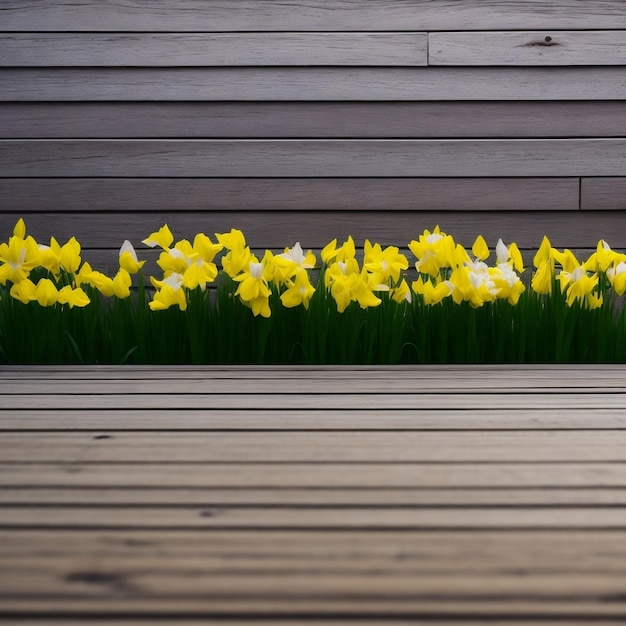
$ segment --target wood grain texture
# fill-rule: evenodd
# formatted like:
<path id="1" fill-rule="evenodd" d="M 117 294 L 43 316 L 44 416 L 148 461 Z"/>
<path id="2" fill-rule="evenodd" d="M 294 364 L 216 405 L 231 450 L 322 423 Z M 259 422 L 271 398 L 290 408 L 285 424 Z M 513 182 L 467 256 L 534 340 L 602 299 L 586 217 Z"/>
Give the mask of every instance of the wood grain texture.
<path id="1" fill-rule="evenodd" d="M 522 248 L 536 249 L 546 234 L 554 247 L 596 248 L 599 239 L 605 239 L 617 249 L 620 241 L 626 241 L 626 220 L 617 212 L 535 211 L 530 221 L 526 212 L 408 211 L 389 211 L 359 212 L 280 211 L 198 212 L 183 211 L 154 213 L 148 217 L 141 213 L 65 213 L 57 212 L 28 214 L 26 222 L 28 230 L 38 241 L 46 241 L 52 236 L 64 241 L 75 235 L 84 248 L 107 248 L 118 251 L 124 239 L 130 239 L 139 249 L 141 240 L 167 222 L 177 239 L 193 237 L 197 232 L 228 232 L 232 228 L 242 229 L 252 247 L 284 249 L 299 240 L 304 248 L 321 248 L 335 237 L 343 241 L 351 234 L 360 246 L 366 238 L 384 244 L 404 247 L 426 229 L 431 230 L 437 224 L 466 247 L 470 247 L 478 234 L 482 234 L 492 247 L 501 237 L 506 243 L 514 241 Z M 0 232 L 6 240 L 20 215 L 5 212 L 0 214 Z"/>
<path id="2" fill-rule="evenodd" d="M 534 1 L 530 3 L 513 3 L 499 0 L 477 3 L 460 2 L 453 0 L 411 0 L 391 3 L 385 0 L 301 0 L 278 1 L 232 0 L 228 2 L 199 3 L 192 0 L 179 0 L 175 7 L 156 1 L 127 0 L 122 4 L 113 0 L 104 0 L 95 4 L 76 0 L 33 0 L 25 4 L 19 0 L 3 0 L 2 29 L 6 31 L 228 31 L 272 31 L 297 30 L 327 31 L 344 30 L 350 31 L 371 30 L 373 25 L 380 30 L 459 30 L 516 29 L 523 23 L 526 28 L 597 29 L 626 28 L 626 12 L 621 3 L 613 0 L 594 0 L 586 2 L 575 0 Z"/>
<path id="3" fill-rule="evenodd" d="M 0 140 L 0 170 L 2 177 L 95 177 L 178 177 L 399 177 L 596 176 L 620 176 L 626 169 L 626 139 L 468 140 L 123 140 Z"/>
<path id="4" fill-rule="evenodd" d="M 272 102 L 170 102 L 148 103 L 143 102 L 5 103 L 0 104 L 0 138 L 10 138 L 266 138 L 499 138 L 614 137 L 626 135 L 626 103 L 606 101 L 586 102 L 512 102 L 505 102 Z"/>
<path id="5" fill-rule="evenodd" d="M 236 212 L 243 211 L 333 211 L 478 211 L 575 211 L 579 205 L 579 178 L 573 178 L 342 178 L 274 178 L 270 179 L 178 178 L 87 178 L 0 179 L 0 210 L 20 212 L 77 212 L 88 214 L 97 211 L 121 211 L 146 212 L 195 210 Z"/>
<path id="6" fill-rule="evenodd" d="M 117 488 L 140 487 L 147 489 L 164 488 L 228 488 L 291 489 L 348 488 L 405 489 L 515 488 L 606 488 L 623 489 L 626 484 L 626 464 L 613 462 L 583 463 L 575 461 L 567 463 L 541 462 L 526 463 L 508 462 L 385 463 L 381 464 L 336 462 L 322 463 L 202 463 L 92 463 L 87 458 L 67 463 L 0 463 L 0 487 L 18 487 Z"/>
<path id="7" fill-rule="evenodd" d="M 601 177 L 597 178 L 583 178 L 581 181 L 581 210 L 589 210 L 622 211 L 626 209 L 626 177 L 620 177 L 610 178 Z"/>
<path id="8" fill-rule="evenodd" d="M 190 433 L 180 432 L 121 432 L 107 438 L 95 436 L 91 433 L 34 432 L 20 433 L 3 433 L 0 450 L 3 462 L 67 463 L 95 462 L 100 463 L 239 463 L 243 464 L 284 463 L 372 463 L 374 472 L 376 463 L 533 462 L 626 462 L 626 431 L 607 431 L 449 432 L 254 432 Z M 59 405 L 73 408 L 135 404 L 129 396 L 93 396 L 89 400 L 57 401 Z M 426 408 L 462 409 L 484 407 L 489 402 L 483 397 L 481 402 L 474 397 L 435 402 L 431 395 L 418 404 Z M 212 398 L 217 408 L 265 408 L 269 403 L 257 401 L 257 405 L 236 397 L 225 398 L 215 394 Z M 508 398 L 510 405 L 523 402 L 530 408 L 563 406 L 564 400 L 550 402 L 541 397 L 521 397 L 511 394 Z M 586 401 L 571 393 L 571 404 L 589 408 L 593 402 L 607 408 L 624 408 L 624 404 L 590 395 Z M 182 410 L 209 400 L 205 397 L 181 396 L 179 406 L 172 402 L 169 408 Z M 319 409 L 341 411 L 342 403 L 335 398 L 332 404 L 321 394 L 317 396 Z M 362 409 L 353 394 L 347 394 L 343 404 Z M 148 409 L 164 399 L 155 394 L 152 401 L 144 400 L 141 405 Z M 35 408 L 39 402 L 21 398 L 23 408 Z M 397 403 L 386 396 L 390 410 L 407 407 Z M 284 408 L 297 410 L 295 403 L 275 401 Z M 371 397 L 367 401 L 373 408 L 380 408 L 381 401 Z M 6 407 L 16 409 L 18 397 L 11 397 Z M 313 407 L 301 397 L 304 409 Z"/>
<path id="9" fill-rule="evenodd" d="M 36 33 L 0 35 L 0 67 L 99 67 L 240 66 L 331 66 L 336 65 L 359 66 L 426 66 L 427 35 L 423 33 L 369 33 L 271 33 L 133 34 L 116 33 L 79 35 L 75 34 L 48 34 Z"/>
<path id="10" fill-rule="evenodd" d="M 569 31 L 546 30 L 542 31 L 429 33 L 428 64 L 434 66 L 444 65 L 459 66 L 539 66 L 598 65 L 605 66 L 626 64 L 626 31 L 613 30 L 609 31 Z"/>
<path id="11" fill-rule="evenodd" d="M 75 102 L 92 101 L 160 101 L 166 100 L 205 101 L 372 101 L 541 100 L 626 100 L 626 67 L 510 68 L 438 68 L 178 68 L 174 69 L 96 68 L 32 68 L 0 70 L 0 102 L 57 101 Z"/>

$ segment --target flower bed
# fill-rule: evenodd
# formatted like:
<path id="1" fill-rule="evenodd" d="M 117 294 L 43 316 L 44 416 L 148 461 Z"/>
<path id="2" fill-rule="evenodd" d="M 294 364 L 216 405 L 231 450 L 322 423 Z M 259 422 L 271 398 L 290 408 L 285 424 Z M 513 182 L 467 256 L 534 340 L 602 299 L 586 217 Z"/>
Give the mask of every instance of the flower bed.
<path id="1" fill-rule="evenodd" d="M 215 235 L 215 240 L 202 233 L 177 243 L 166 224 L 142 242 L 161 251 L 157 262 L 162 274 L 145 279 L 137 252 L 128 240 L 121 245 L 118 270 L 111 276 L 95 270 L 81 258 L 81 246 L 74 237 L 61 246 L 53 237 L 45 246 L 27 234 L 23 220 L 19 220 L 7 242 L 0 244 L 0 360 L 5 363 L 240 363 L 324 364 L 329 363 L 451 363 L 626 362 L 626 318 L 621 298 L 626 288 L 626 255 L 613 250 L 602 240 L 594 253 L 581 263 L 570 250 L 555 250 L 545 236 L 534 258 L 531 278 L 517 245 L 498 242 L 493 252 L 479 235 L 469 251 L 437 228 L 408 243 L 411 260 L 396 247 L 365 242 L 360 256 L 351 237 L 340 245 L 335 239 L 323 248 L 320 259 L 297 244 L 281 253 L 253 254 L 240 230 Z"/>

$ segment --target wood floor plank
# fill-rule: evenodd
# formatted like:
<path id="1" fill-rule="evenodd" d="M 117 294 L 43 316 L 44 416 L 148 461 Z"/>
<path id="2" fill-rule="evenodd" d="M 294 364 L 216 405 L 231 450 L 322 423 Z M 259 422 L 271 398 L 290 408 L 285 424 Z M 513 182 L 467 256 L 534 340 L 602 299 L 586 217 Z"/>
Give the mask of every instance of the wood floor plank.
<path id="1" fill-rule="evenodd" d="M 499 431 L 438 432 L 388 432 L 224 432 L 214 433 L 124 432 L 113 435 L 86 433 L 4 433 L 0 445 L 0 457 L 3 462 L 46 462 L 75 463 L 88 462 L 111 463 L 123 462 L 154 463 L 160 462 L 285 463 L 309 462 L 314 463 L 339 462 L 382 463 L 405 462 L 577 462 L 626 462 L 626 431 L 539 431 L 517 432 Z"/>
<path id="2" fill-rule="evenodd" d="M 362 507 L 382 508 L 389 507 L 426 507 L 430 506 L 463 507 L 497 506 L 588 507 L 596 505 L 601 507 L 626 505 L 626 483 L 620 487 L 604 488 L 572 488 L 568 487 L 491 489 L 487 488 L 383 488 L 376 489 L 365 486 L 355 489 L 318 488 L 310 489 L 303 488 L 297 489 L 243 488 L 239 489 L 219 488 L 192 489 L 184 487 L 155 488 L 135 487 L 118 488 L 114 486 L 102 488 L 34 487 L 0 487 L 0 506 L 64 507 L 85 506 L 129 506 L 136 505 L 160 507 L 202 506 L 211 507 L 233 506 L 248 507 Z"/>
<path id="3" fill-rule="evenodd" d="M 251 507 L 239 508 L 223 506 L 165 507 L 146 506 L 136 507 L 119 507 L 51 506 L 41 507 L 19 506 L 3 506 L 0 512 L 0 528 L 89 528 L 155 528 L 162 529 L 175 528 L 268 529 L 352 529 L 356 528 L 385 530 L 390 529 L 502 529 L 538 528 L 597 529 L 618 529 L 626 531 L 626 509 L 622 507 L 582 507 L 578 506 L 544 507 L 427 507 L 413 508 L 388 506 L 384 508 L 297 508 L 281 509 L 270 507 Z"/>
<path id="4" fill-rule="evenodd" d="M 626 570 L 626 367 L 564 367 L 312 368 L 289 372 L 287 368 L 0 368 L 0 621 L 91 625 L 120 618 L 130 623 L 203 623 L 212 618 L 228 619 L 228 623 L 383 623 L 408 621 L 443 624 L 500 623 L 618 623 L 626 613 L 623 581 Z"/>
<path id="5" fill-rule="evenodd" d="M 287 396 L 316 393 L 331 394 L 357 393 L 390 395 L 394 393 L 409 394 L 421 391 L 427 393 L 444 392 L 448 394 L 473 394 L 491 392 L 499 395 L 525 392 L 535 395 L 539 389 L 544 394 L 592 393 L 624 393 L 624 379 L 617 375 L 590 381 L 578 379 L 571 380 L 553 380 L 544 376 L 516 380 L 514 376 L 504 377 L 493 376 L 486 380 L 476 376 L 461 380 L 447 376 L 420 379 L 416 377 L 380 377 L 374 374 L 365 373 L 359 377 L 349 378 L 318 377 L 313 379 L 290 377 L 285 380 L 268 377 L 242 379 L 236 378 L 209 377 L 192 379 L 156 380 L 106 380 L 38 380 L 35 385 L 33 380 L 0 380 L 0 395 L 49 395 L 120 394 L 136 395 L 143 394 L 235 394 L 240 395 L 274 393 L 278 392 Z"/>
<path id="6" fill-rule="evenodd" d="M 620 488 L 626 485 L 626 464 L 611 462 L 555 462 L 551 459 L 543 462 L 514 463 L 509 460 L 501 462 L 435 462 L 375 464 L 369 463 L 274 463 L 161 463 L 86 463 L 81 461 L 45 463 L 30 461 L 26 463 L 0 463 L 0 487 L 47 487 L 127 488 L 132 487 L 157 488 L 281 488 L 308 489 L 331 488 L 484 488 L 535 487 Z"/>
<path id="7" fill-rule="evenodd" d="M 386 409 L 332 411 L 279 409 L 250 411 L 237 409 L 191 409 L 181 412 L 171 409 L 89 409 L 67 410 L 33 409 L 0 409 L 0 431 L 89 431 L 99 434 L 123 431 L 166 431 L 265 430 L 298 431 L 325 430 L 344 431 L 385 430 L 529 430 L 559 429 L 564 430 L 617 430 L 626 428 L 626 415 L 623 409 L 583 409 L 568 405 L 561 408 L 532 409 L 518 408 L 448 410 L 419 408 L 390 410 Z"/>
<path id="8" fill-rule="evenodd" d="M 571 407 L 581 409 L 626 409 L 626 392 L 619 389 L 612 393 L 577 392 L 549 394 L 515 393 L 478 393 L 467 394 L 431 393 L 394 394 L 390 395 L 359 393 L 326 394 L 322 393 L 294 395 L 279 393 L 249 394 L 208 394 L 204 393 L 177 395 L 155 393 L 142 395 L 108 394 L 63 395 L 49 394 L 24 394 L 6 395 L 1 399 L 4 410 L 41 409 L 54 406 L 56 410 L 75 409 L 161 409 L 168 408 L 175 410 L 200 409 L 210 405 L 213 409 L 236 409 L 259 410 L 283 409 L 298 410 L 312 409 L 340 411 L 344 410 L 409 409 L 501 409 L 513 406 L 521 406 L 528 409 L 538 409 Z"/>

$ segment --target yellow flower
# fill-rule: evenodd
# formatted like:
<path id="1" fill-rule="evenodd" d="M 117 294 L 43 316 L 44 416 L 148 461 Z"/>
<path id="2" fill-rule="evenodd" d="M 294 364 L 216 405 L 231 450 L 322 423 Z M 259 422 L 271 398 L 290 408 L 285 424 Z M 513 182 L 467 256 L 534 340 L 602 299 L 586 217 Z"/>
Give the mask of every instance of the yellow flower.
<path id="1" fill-rule="evenodd" d="M 609 268 L 606 271 L 607 277 L 613 289 L 618 296 L 622 296 L 626 291 L 626 261 L 622 261 Z"/>
<path id="2" fill-rule="evenodd" d="M 211 243 L 206 235 L 197 235 L 193 247 L 187 239 L 177 242 L 173 248 L 165 250 L 161 253 L 157 262 L 166 277 L 174 273 L 182 275 L 185 288 L 194 289 L 199 286 L 202 290 L 206 290 L 206 284 L 214 281 L 218 273 L 216 265 L 211 262 L 216 253 L 221 247 Z"/>
<path id="3" fill-rule="evenodd" d="M 132 280 L 130 274 L 124 268 L 120 268 L 112 281 L 113 294 L 118 298 L 123 299 L 130 296 L 130 288 L 132 284 Z"/>
<path id="4" fill-rule="evenodd" d="M 435 285 L 428 279 L 424 281 L 420 276 L 417 280 L 412 283 L 412 288 L 415 293 L 422 296 L 424 304 L 431 306 L 439 303 L 445 298 L 449 296 L 453 293 L 454 287 L 449 281 L 442 281 Z"/>
<path id="5" fill-rule="evenodd" d="M 41 278 L 37 284 L 35 290 L 35 298 L 42 307 L 52 306 L 58 301 L 58 291 L 52 280 L 45 278 Z"/>
<path id="6" fill-rule="evenodd" d="M 184 290 L 182 286 L 182 276 L 174 273 L 163 280 L 159 281 L 151 277 L 151 282 L 157 289 L 149 306 L 152 311 L 163 310 L 168 309 L 170 306 L 177 305 L 181 311 L 187 310 L 187 302 Z"/>
<path id="7" fill-rule="evenodd" d="M 412 303 L 412 294 L 408 284 L 405 279 L 401 279 L 403 280 L 393 288 L 390 293 L 391 298 L 396 302 L 400 304 L 404 302 Z"/>
<path id="8" fill-rule="evenodd" d="M 7 281 L 17 283 L 27 278 L 31 270 L 38 266 L 40 261 L 39 249 L 35 240 L 30 235 L 25 239 L 17 235 L 12 235 L 7 243 L 0 244 L 0 284 L 5 285 Z M 16 232 L 22 232 L 22 229 L 16 227 Z"/>
<path id="9" fill-rule="evenodd" d="M 74 273 L 78 270 L 81 260 L 80 258 L 81 246 L 74 236 L 61 247 L 59 254 L 59 265 L 67 272 Z"/>
<path id="10" fill-rule="evenodd" d="M 11 297 L 20 301 L 25 304 L 27 304 L 36 299 L 35 293 L 36 287 L 34 283 L 28 278 L 22 280 L 13 284 L 9 292 Z"/>
<path id="11" fill-rule="evenodd" d="M 310 250 L 305 254 L 299 242 L 298 242 L 291 248 L 285 248 L 284 253 L 277 255 L 273 257 L 274 264 L 276 271 L 274 278 L 279 282 L 283 282 L 292 277 L 298 275 L 300 269 L 310 269 L 315 267 L 316 261 L 316 257 Z"/>
<path id="12" fill-rule="evenodd" d="M 130 274 L 137 274 L 143 265 L 144 265 L 145 261 L 139 261 L 135 250 L 129 240 L 125 240 L 122 245 L 119 252 L 119 263 L 120 267 Z"/>
<path id="13" fill-rule="evenodd" d="M 141 242 L 152 248 L 158 246 L 166 250 L 173 242 L 174 238 L 167 224 L 165 224 L 157 231 L 153 233 Z"/>
<path id="14" fill-rule="evenodd" d="M 554 277 L 554 273 L 555 263 L 550 242 L 548 238 L 544 236 L 541 244 L 533 259 L 533 264 L 536 270 L 531 281 L 531 288 L 538 294 L 551 294 Z"/>
<path id="15" fill-rule="evenodd" d="M 602 304 L 601 295 L 594 295 L 593 292 L 598 284 L 598 278 L 597 273 L 589 276 L 581 266 L 577 266 L 570 272 L 563 270 L 558 277 L 561 287 L 561 291 L 567 295 L 566 301 L 568 306 L 572 306 L 576 301 L 586 304 L 588 308 L 597 308 Z"/>
<path id="16" fill-rule="evenodd" d="M 72 308 L 76 306 L 81 308 L 87 306 L 90 302 L 90 300 L 86 293 L 80 288 L 73 288 L 68 285 L 61 288 L 58 292 L 58 302 L 61 304 L 68 304 Z"/>
<path id="17" fill-rule="evenodd" d="M 309 302 L 316 289 L 311 285 L 308 274 L 304 268 L 300 267 L 292 277 L 286 281 L 288 288 L 281 294 L 280 298 L 282 303 L 286 308 L 291 308 L 302 304 L 308 310 Z"/>
<path id="18" fill-rule="evenodd" d="M 418 272 L 423 274 L 427 274 L 433 277 L 437 277 L 442 269 L 454 266 L 457 260 L 457 254 L 456 245 L 452 237 L 441 232 L 437 226 L 432 233 L 426 229 L 418 240 L 412 240 L 409 244 L 409 248 L 417 259 L 415 266 Z"/>
<path id="19" fill-rule="evenodd" d="M 496 252 L 497 264 L 509 264 L 510 260 L 513 269 L 519 272 L 524 272 L 523 259 L 517 244 L 513 243 L 507 247 L 501 239 L 499 239 L 496 248 Z"/>
<path id="20" fill-rule="evenodd" d="M 249 248 L 246 244 L 245 238 L 242 232 L 236 229 L 232 229 L 229 233 L 222 234 L 216 233 L 219 244 L 226 248 L 229 252 L 222 257 L 222 266 L 225 272 L 233 279 L 241 272 L 245 270 L 251 261 L 252 254 Z"/>
<path id="21" fill-rule="evenodd" d="M 234 295 L 239 295 L 242 302 L 251 308 L 255 316 L 261 315 L 264 317 L 269 317 L 271 313 L 269 305 L 269 297 L 271 293 L 268 284 L 268 278 L 265 272 L 266 268 L 271 265 L 272 257 L 271 253 L 268 249 L 260 263 L 252 254 L 247 268 L 241 273 L 232 279 L 240 283 Z"/>
<path id="22" fill-rule="evenodd" d="M 395 284 L 400 278 L 401 271 L 408 269 L 408 260 L 405 255 L 401 254 L 398 247 L 393 246 L 389 246 L 384 249 L 377 243 L 373 245 L 366 239 L 364 246 L 364 267 L 369 273 L 373 275 L 372 282 L 375 284 L 387 284 L 391 283 Z"/>
<path id="23" fill-rule="evenodd" d="M 483 261 L 487 259 L 490 254 L 489 249 L 485 240 L 480 234 L 474 242 L 472 248 L 472 252 L 477 260 Z"/>
<path id="24" fill-rule="evenodd" d="M 333 260 L 340 262 L 344 262 L 355 258 L 356 252 L 354 241 L 352 237 L 348 236 L 347 240 L 337 249 L 337 238 L 328 243 L 323 249 L 321 253 L 321 257 L 323 262 L 328 265 Z"/>

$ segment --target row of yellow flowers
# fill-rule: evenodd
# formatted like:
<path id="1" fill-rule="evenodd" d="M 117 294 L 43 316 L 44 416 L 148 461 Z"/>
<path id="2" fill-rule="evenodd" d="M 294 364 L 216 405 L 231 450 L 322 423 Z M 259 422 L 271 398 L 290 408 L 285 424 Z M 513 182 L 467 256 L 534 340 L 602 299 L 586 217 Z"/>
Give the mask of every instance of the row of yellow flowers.
<path id="1" fill-rule="evenodd" d="M 495 247 L 495 263 L 488 266 L 490 251 L 484 237 L 478 236 L 469 251 L 437 227 L 431 232 L 427 230 L 407 246 L 415 258 L 416 279 L 409 285 L 406 275 L 410 260 L 396 247 L 365 241 L 361 262 L 351 236 L 339 246 L 335 238 L 320 251 L 324 288 L 331 294 L 340 313 L 354 301 L 362 308 L 379 306 L 383 291 L 395 302 L 410 302 L 417 294 L 427 306 L 451 297 L 455 303 L 467 302 L 474 308 L 498 300 L 506 300 L 514 306 L 526 288 L 520 276 L 525 271 L 522 255 L 515 242 L 507 246 L 501 239 Z M 215 234 L 215 241 L 203 233 L 196 234 L 192 242 L 184 239 L 175 242 L 169 227 L 165 225 L 142 241 L 146 246 L 161 249 L 157 262 L 162 272 L 161 278 L 150 276 L 154 291 L 149 305 L 153 312 L 175 306 L 185 310 L 189 290 L 204 289 L 218 278 L 217 256 L 221 253 L 221 270 L 238 284 L 234 293 L 257 316 L 269 317 L 272 287 L 278 288 L 283 307 L 308 306 L 315 289 L 309 271 L 320 267 L 312 251 L 305 252 L 299 243 L 279 254 L 267 250 L 260 259 L 253 253 L 240 230 Z M 26 233 L 25 222 L 19 219 L 7 243 L 0 244 L 0 285 L 10 284 L 10 296 L 24 303 L 36 301 L 42 306 L 61 305 L 84 307 L 90 303 L 89 297 L 82 287 L 88 284 L 106 297 L 128 298 L 131 292 L 133 274 L 138 274 L 144 263 L 128 240 L 123 243 L 119 253 L 119 268 L 112 277 L 94 269 L 81 259 L 81 244 L 73 237 L 62 246 L 53 237 L 48 244 L 42 244 Z M 581 264 L 571 250 L 558 251 L 545 236 L 533 259 L 534 271 L 530 287 L 538 294 L 550 294 L 556 278 L 569 306 L 577 302 L 590 309 L 602 306 L 604 285 L 610 285 L 618 296 L 626 292 L 626 255 L 613 250 L 602 239 L 593 254 Z M 31 272 L 39 268 L 47 272 L 35 282 L 31 278 Z"/>

